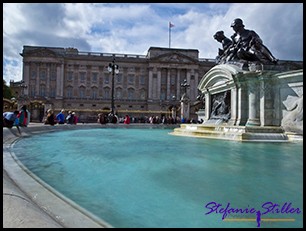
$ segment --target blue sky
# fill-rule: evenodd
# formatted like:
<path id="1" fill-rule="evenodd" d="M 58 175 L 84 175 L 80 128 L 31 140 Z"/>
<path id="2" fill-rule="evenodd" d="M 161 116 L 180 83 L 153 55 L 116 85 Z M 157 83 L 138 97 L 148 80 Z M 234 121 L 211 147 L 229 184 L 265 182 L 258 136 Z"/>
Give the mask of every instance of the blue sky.
<path id="1" fill-rule="evenodd" d="M 169 47 L 169 22 L 175 25 L 171 29 L 171 48 L 198 49 L 200 58 L 215 58 L 221 45 L 212 36 L 217 30 L 223 30 L 228 38 L 234 33 L 230 25 L 235 18 L 242 18 L 246 29 L 255 30 L 276 58 L 283 60 L 303 60 L 303 3 L 298 3 L 3 3 L 3 78 L 8 84 L 10 80 L 18 81 L 22 79 L 22 59 L 20 55 L 24 45 L 56 47 L 76 47 L 79 51 L 90 52 L 132 54 L 145 55 L 150 47 Z"/>

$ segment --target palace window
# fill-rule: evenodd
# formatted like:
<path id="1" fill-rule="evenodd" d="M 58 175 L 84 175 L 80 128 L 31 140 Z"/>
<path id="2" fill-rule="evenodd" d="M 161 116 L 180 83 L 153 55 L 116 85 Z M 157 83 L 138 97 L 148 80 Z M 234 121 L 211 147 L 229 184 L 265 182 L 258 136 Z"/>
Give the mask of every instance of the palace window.
<path id="1" fill-rule="evenodd" d="M 67 74 L 67 79 L 68 81 L 72 81 L 73 77 L 73 72 L 71 71 L 70 70 Z"/>
<path id="2" fill-rule="evenodd" d="M 31 79 L 36 79 L 36 70 L 32 70 L 31 73 Z"/>
<path id="3" fill-rule="evenodd" d="M 54 98 L 56 95 L 56 89 L 55 88 L 51 88 L 50 91 L 50 97 Z"/>
<path id="4" fill-rule="evenodd" d="M 106 99 L 110 99 L 110 90 L 111 89 L 107 88 L 105 89 L 104 90 L 104 96 Z"/>
<path id="5" fill-rule="evenodd" d="M 39 90 L 39 94 L 41 97 L 45 97 L 46 95 L 46 86 L 45 85 L 41 85 Z"/>
<path id="6" fill-rule="evenodd" d="M 133 85 L 134 83 L 134 75 L 133 74 L 129 74 L 128 77 L 128 84 L 129 84 Z"/>
<path id="7" fill-rule="evenodd" d="M 134 99 L 134 91 L 135 93 L 134 89 L 128 89 L 128 97 L 126 97 L 130 100 Z"/>
<path id="8" fill-rule="evenodd" d="M 122 89 L 121 88 L 117 88 L 115 92 L 116 92 L 116 99 L 121 99 L 122 97 Z"/>
<path id="9" fill-rule="evenodd" d="M 142 89 L 140 92 L 140 96 L 141 100 L 145 100 L 146 96 L 146 91 Z"/>
<path id="10" fill-rule="evenodd" d="M 57 71 L 53 70 L 52 69 L 50 79 L 52 80 L 56 80 L 57 74 L 56 76 L 56 72 Z"/>
<path id="11" fill-rule="evenodd" d="M 145 85 L 145 77 L 146 76 L 142 75 L 140 77 L 140 83 L 141 85 Z"/>
<path id="12" fill-rule="evenodd" d="M 98 73 L 92 73 L 92 81 L 93 83 L 97 83 L 98 79 Z"/>
<path id="13" fill-rule="evenodd" d="M 30 86 L 29 93 L 30 91 L 30 96 L 33 97 L 35 96 L 35 86 Z"/>
<path id="14" fill-rule="evenodd" d="M 85 75 L 86 73 L 85 72 L 81 72 L 80 75 L 80 81 L 81 83 L 85 83 Z"/>
<path id="15" fill-rule="evenodd" d="M 162 89 L 160 95 L 160 100 L 165 100 L 166 98 L 166 93 L 164 89 Z"/>
<path id="16" fill-rule="evenodd" d="M 85 98 L 85 88 L 84 87 L 80 87 L 79 92 L 79 97 L 81 98 Z"/>
<path id="17" fill-rule="evenodd" d="M 72 98 L 72 97 L 73 93 L 72 95 L 73 90 L 72 87 L 68 87 L 66 90 L 66 94 L 67 98 Z"/>
<path id="18" fill-rule="evenodd" d="M 45 69 L 41 69 L 40 72 L 40 78 L 41 80 L 45 80 L 46 78 L 46 70 Z"/>
<path id="19" fill-rule="evenodd" d="M 105 84 L 109 84 L 109 74 L 103 74 L 105 75 L 104 82 Z"/>
<path id="20" fill-rule="evenodd" d="M 92 97 L 93 99 L 97 99 L 98 95 L 98 91 L 97 88 L 92 88 Z"/>
<path id="21" fill-rule="evenodd" d="M 173 76 L 172 74 L 170 81 L 171 85 L 175 85 L 175 82 L 176 76 Z"/>
<path id="22" fill-rule="evenodd" d="M 118 74 L 116 77 L 116 81 L 117 83 L 121 83 L 122 81 L 122 74 Z"/>

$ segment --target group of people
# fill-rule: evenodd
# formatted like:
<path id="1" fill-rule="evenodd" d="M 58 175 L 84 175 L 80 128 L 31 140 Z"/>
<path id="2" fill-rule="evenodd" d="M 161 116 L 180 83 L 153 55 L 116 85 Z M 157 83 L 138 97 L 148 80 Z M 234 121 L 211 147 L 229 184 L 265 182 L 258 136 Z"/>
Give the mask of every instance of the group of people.
<path id="1" fill-rule="evenodd" d="M 231 37 L 231 39 L 226 37 L 223 31 L 217 31 L 213 37 L 222 44 L 223 49 L 219 49 L 217 60 L 218 63 L 225 63 L 228 61 L 237 60 L 241 60 L 255 62 L 257 61 L 266 64 L 276 64 L 278 61 L 272 54 L 269 50 L 263 43 L 263 42 L 259 36 L 255 31 L 243 28 L 245 27 L 242 20 L 240 18 L 236 18 L 231 25 L 235 33 Z"/>
<path id="2" fill-rule="evenodd" d="M 26 127 L 29 125 L 30 119 L 30 113 L 26 105 L 24 105 L 19 109 L 21 110 L 16 110 L 12 112 L 4 112 L 3 115 L 3 127 L 6 127 L 11 128 L 14 126 L 16 126 L 20 134 L 20 130 L 19 127 Z M 70 111 L 68 113 L 66 117 L 65 112 L 64 108 L 57 114 L 55 115 L 53 110 L 49 108 L 46 112 L 46 116 L 44 122 L 44 124 L 54 125 L 57 124 L 72 124 L 76 125 L 78 122 L 78 116 L 74 113 L 76 112 Z"/>
<path id="3" fill-rule="evenodd" d="M 30 121 L 30 113 L 28 110 L 26 105 L 24 105 L 19 109 L 21 110 L 16 110 L 12 112 L 4 112 L 3 115 L 3 127 L 6 127 L 11 128 L 14 126 L 16 126 L 20 134 L 19 126 L 20 127 L 27 127 Z"/>
<path id="4" fill-rule="evenodd" d="M 125 124 L 136 123 L 142 123 L 161 124 L 159 123 L 166 124 L 176 124 L 181 122 L 181 119 L 178 117 L 174 118 L 171 116 L 165 117 L 167 116 L 158 117 L 160 116 L 153 116 L 137 118 L 138 117 L 132 117 L 127 114 L 121 117 L 118 117 L 115 113 L 114 117 L 116 117 L 116 122 L 112 122 L 112 121 L 110 118 L 109 114 L 99 113 L 97 117 L 97 122 L 101 124 L 114 123 L 121 123 Z"/>
<path id="5" fill-rule="evenodd" d="M 53 110 L 52 109 L 48 109 L 46 113 L 46 117 L 44 123 L 45 124 L 53 125 L 58 124 L 72 124 L 76 125 L 78 122 L 78 118 L 74 111 L 68 111 L 67 117 L 65 114 L 65 110 L 63 109 L 57 114 L 55 115 Z"/>

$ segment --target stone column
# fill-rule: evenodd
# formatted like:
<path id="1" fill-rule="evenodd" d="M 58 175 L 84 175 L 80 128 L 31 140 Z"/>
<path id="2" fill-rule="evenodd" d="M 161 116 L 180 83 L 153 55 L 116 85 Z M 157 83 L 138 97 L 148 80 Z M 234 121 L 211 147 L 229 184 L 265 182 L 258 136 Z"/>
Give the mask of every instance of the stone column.
<path id="1" fill-rule="evenodd" d="M 262 79 L 261 78 L 260 87 L 260 121 L 261 125 L 266 126 L 267 124 L 266 125 L 265 110 L 265 104 L 266 98 L 265 89 L 266 85 L 264 80 Z"/>
<path id="2" fill-rule="evenodd" d="M 153 94 L 152 95 L 153 80 L 153 75 L 152 70 L 150 67 L 149 74 L 149 79 L 148 94 L 148 99 L 151 100 L 152 100 Z"/>
<path id="3" fill-rule="evenodd" d="M 208 121 L 210 117 L 211 111 L 211 96 L 209 92 L 207 91 L 205 94 L 205 121 Z"/>
<path id="4" fill-rule="evenodd" d="M 190 82 L 191 78 L 191 71 L 190 68 L 187 72 L 187 76 L 186 77 L 188 85 L 189 83 L 190 85 L 191 80 Z M 190 91 L 191 87 L 190 87 L 188 88 L 187 89 L 187 94 L 190 98 L 191 97 L 191 93 L 190 95 L 191 89 Z"/>
<path id="5" fill-rule="evenodd" d="M 22 89 L 24 90 L 23 94 L 25 95 L 29 95 L 29 91 L 30 79 L 30 64 L 28 63 L 24 63 L 23 70 L 23 80 L 27 86 L 27 88 Z"/>
<path id="6" fill-rule="evenodd" d="M 248 119 L 246 125 L 249 126 L 260 126 L 260 122 L 258 114 L 259 108 L 258 109 L 259 103 L 258 99 L 257 101 L 258 95 L 258 88 L 257 83 L 253 81 L 249 81 L 248 84 L 248 110 L 249 108 Z"/>
<path id="7" fill-rule="evenodd" d="M 228 123 L 230 125 L 235 125 L 237 120 L 237 90 L 236 88 L 232 88 L 231 91 L 231 117 Z"/>
<path id="8" fill-rule="evenodd" d="M 40 71 L 40 66 L 41 64 L 39 63 L 35 66 L 37 66 L 37 69 L 36 74 L 37 72 L 36 79 L 36 85 L 35 94 L 36 96 L 40 96 L 39 88 L 40 86 L 40 74 L 39 69 Z"/>
<path id="9" fill-rule="evenodd" d="M 170 100 L 171 96 L 170 98 L 170 75 L 171 69 L 167 69 L 167 89 L 166 96 L 166 100 Z"/>
<path id="10" fill-rule="evenodd" d="M 194 89 L 195 87 L 194 95 L 194 99 L 196 99 L 198 94 L 198 88 L 197 90 L 198 82 L 198 75 L 199 75 L 197 71 L 195 74 L 195 78 L 194 85 L 195 83 Z"/>
<path id="11" fill-rule="evenodd" d="M 161 71 L 162 70 L 158 69 L 157 74 L 157 95 L 158 99 L 160 99 L 161 93 Z"/>
<path id="12" fill-rule="evenodd" d="M 62 99 L 64 95 L 63 96 L 64 92 L 64 80 L 65 82 L 64 75 L 64 63 L 61 63 L 56 66 L 56 97 L 58 99 Z"/>
<path id="13" fill-rule="evenodd" d="M 50 63 L 47 63 L 46 66 L 46 91 L 45 93 L 47 97 L 50 97 L 51 94 L 50 89 Z"/>
<path id="14" fill-rule="evenodd" d="M 274 89 L 273 86 L 277 86 L 277 84 L 273 82 L 273 77 L 268 75 L 266 76 L 262 76 L 260 79 L 260 84 L 259 82 L 260 90 L 260 120 L 261 126 L 272 126 L 278 124 L 278 123 L 274 124 L 277 120 L 276 116 L 274 116 L 275 113 L 274 102 L 278 97 L 275 96 L 278 94 Z"/>
<path id="15" fill-rule="evenodd" d="M 237 95 L 237 117 L 236 124 L 234 125 L 241 126 L 245 126 L 246 123 L 248 118 L 248 92 L 247 85 L 243 79 L 244 76 L 243 75 L 241 76 L 234 81 L 236 81 Z"/>

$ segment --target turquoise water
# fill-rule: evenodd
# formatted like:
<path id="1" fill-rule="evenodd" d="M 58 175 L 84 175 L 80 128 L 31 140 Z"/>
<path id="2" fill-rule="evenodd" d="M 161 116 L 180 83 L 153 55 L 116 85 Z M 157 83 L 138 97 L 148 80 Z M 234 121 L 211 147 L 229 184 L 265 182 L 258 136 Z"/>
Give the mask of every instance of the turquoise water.
<path id="1" fill-rule="evenodd" d="M 115 227 L 257 227 L 256 221 L 228 221 L 222 220 L 222 211 L 207 214 L 210 210 L 205 206 L 211 202 L 216 202 L 225 208 L 229 202 L 231 208 L 266 211 L 260 206 L 267 202 L 275 203 L 280 206 L 279 213 L 275 210 L 261 216 L 261 218 L 291 218 L 295 221 L 261 221 L 261 227 L 303 227 L 303 213 L 297 213 L 297 208 L 303 212 L 303 148 L 302 143 L 245 143 L 229 141 L 172 136 L 168 134 L 173 129 L 107 128 L 100 129 L 78 130 L 48 133 L 21 140 L 14 145 L 13 150 L 22 163 L 38 176 L 58 191 Z M 257 218 L 255 213 L 244 213 L 238 212 L 230 214 L 225 218 Z M 285 209 L 290 203 L 290 208 Z"/>

